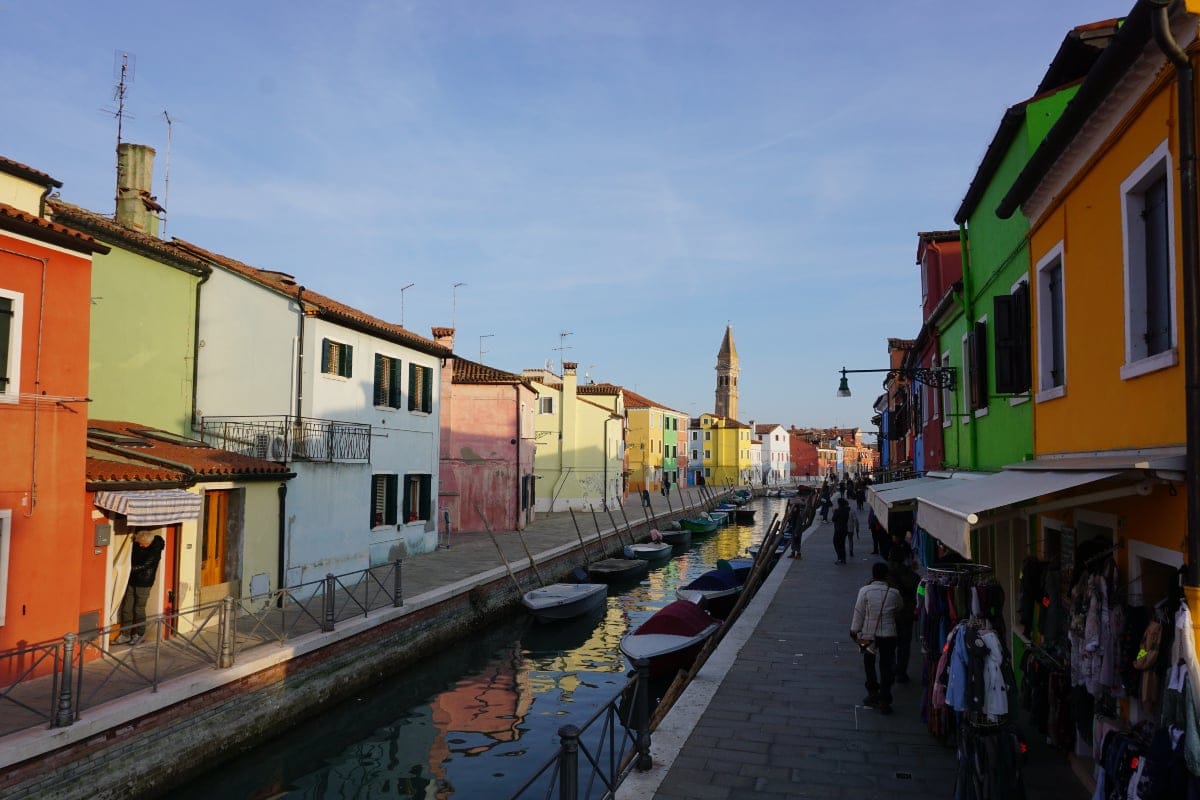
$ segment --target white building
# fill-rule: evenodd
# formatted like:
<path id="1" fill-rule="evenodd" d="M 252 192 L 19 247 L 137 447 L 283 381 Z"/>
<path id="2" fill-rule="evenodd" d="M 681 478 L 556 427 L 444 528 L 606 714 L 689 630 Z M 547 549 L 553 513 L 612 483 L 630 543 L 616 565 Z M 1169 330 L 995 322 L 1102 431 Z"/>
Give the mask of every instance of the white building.
<path id="1" fill-rule="evenodd" d="M 791 469 L 789 433 L 781 424 L 752 424 L 753 428 L 753 440 L 761 445 L 758 463 L 760 467 L 760 481 L 768 485 L 791 484 Z"/>
<path id="2" fill-rule="evenodd" d="M 196 378 L 196 423 L 207 443 L 289 464 L 296 476 L 287 487 L 285 508 L 279 521 L 280 571 L 289 587 L 436 549 L 439 446 L 439 391 L 442 360 L 452 353 L 431 340 L 305 289 L 287 274 L 255 268 L 176 239 L 177 246 L 213 265 L 213 274 L 201 290 Z"/>

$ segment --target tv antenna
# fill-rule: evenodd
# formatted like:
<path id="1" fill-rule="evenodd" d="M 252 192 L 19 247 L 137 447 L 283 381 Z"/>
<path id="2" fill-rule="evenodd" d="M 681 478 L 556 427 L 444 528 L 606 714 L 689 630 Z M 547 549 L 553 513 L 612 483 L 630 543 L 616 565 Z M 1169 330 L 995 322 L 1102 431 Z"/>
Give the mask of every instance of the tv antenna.
<path id="1" fill-rule="evenodd" d="M 560 373 L 565 373 L 563 353 L 566 349 L 572 349 L 571 346 L 565 346 L 563 343 L 566 337 L 573 335 L 573 333 L 571 332 L 562 331 L 559 335 L 559 346 L 555 349 L 559 352 L 560 368 Z"/>
<path id="2" fill-rule="evenodd" d="M 172 144 L 172 130 L 173 122 L 167 110 L 163 110 L 162 114 L 167 126 L 167 145 L 164 175 L 164 187 L 163 208 L 169 210 L 169 179 Z M 165 240 L 167 233 L 167 211 L 164 210 L 162 214 L 162 236 Z"/>
<path id="3" fill-rule="evenodd" d="M 124 184 L 120 163 L 119 150 L 122 141 L 123 121 L 126 115 L 125 108 L 125 100 L 129 85 L 133 82 L 136 70 L 136 57 L 126 51 L 115 51 L 113 71 L 117 84 L 114 89 L 113 98 L 117 105 L 115 111 L 109 111 L 117 120 L 116 148 L 117 154 L 117 181 L 118 191 Z M 133 115 L 129 115 L 132 120 Z"/>

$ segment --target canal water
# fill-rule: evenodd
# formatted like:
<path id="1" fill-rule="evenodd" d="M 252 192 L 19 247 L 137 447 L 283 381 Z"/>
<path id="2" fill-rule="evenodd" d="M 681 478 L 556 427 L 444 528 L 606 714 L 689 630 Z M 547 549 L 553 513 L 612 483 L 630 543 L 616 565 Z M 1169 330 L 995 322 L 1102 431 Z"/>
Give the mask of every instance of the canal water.
<path id="1" fill-rule="evenodd" d="M 507 798 L 527 781 L 557 749 L 557 730 L 566 723 L 581 725 L 620 691 L 630 667 L 618 647 L 621 638 L 675 598 L 675 590 L 723 560 L 746 555 L 747 547 L 762 540 L 773 514 L 783 515 L 787 500 L 761 497 L 749 505 L 757 509 L 755 525 L 727 525 L 714 534 L 696 538 L 688 550 L 653 568 L 638 586 L 610 589 L 607 605 L 590 618 L 552 625 L 534 623 L 523 612 L 413 667 L 393 675 L 328 712 L 280 732 L 280 736 L 170 793 L 173 800 L 221 798 L 340 800 L 378 798 Z"/>

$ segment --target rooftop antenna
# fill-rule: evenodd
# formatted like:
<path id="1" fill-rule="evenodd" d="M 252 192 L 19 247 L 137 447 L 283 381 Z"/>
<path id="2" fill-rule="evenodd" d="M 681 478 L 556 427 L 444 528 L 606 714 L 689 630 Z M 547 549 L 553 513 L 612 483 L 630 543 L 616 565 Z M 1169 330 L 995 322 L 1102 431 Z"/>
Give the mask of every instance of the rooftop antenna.
<path id="1" fill-rule="evenodd" d="M 164 210 L 162 214 L 162 237 L 165 239 L 167 235 L 167 211 L 164 209 L 169 209 L 169 178 L 171 157 L 172 141 L 172 120 L 167 110 L 163 110 L 162 115 L 166 122 L 167 128 L 167 147 L 164 174 L 164 195 L 163 202 Z"/>
<path id="2" fill-rule="evenodd" d="M 569 346 L 565 346 L 563 343 L 566 337 L 573 335 L 573 333 L 571 332 L 562 331 L 559 335 L 560 342 L 559 347 L 554 349 L 559 350 L 560 368 L 560 374 L 565 374 L 565 369 L 564 365 L 563 352 L 567 349 L 573 349 Z"/>
<path id="3" fill-rule="evenodd" d="M 116 150 L 117 156 L 117 184 L 118 190 L 124 183 L 119 154 L 119 150 L 122 139 L 123 120 L 125 116 L 125 99 L 129 84 L 133 82 L 135 73 L 136 58 L 130 53 L 123 51 L 114 51 L 114 76 L 118 81 L 114 91 L 114 99 L 117 104 L 116 111 L 110 111 L 117 120 Z"/>
<path id="4" fill-rule="evenodd" d="M 479 336 L 479 360 L 481 364 L 483 360 L 484 353 L 491 352 L 484 349 L 484 341 L 486 338 L 490 338 L 494 337 L 494 334 L 485 334 Z"/>
<path id="5" fill-rule="evenodd" d="M 456 305 L 456 294 L 458 288 L 467 285 L 465 282 L 456 282 L 452 284 L 452 310 L 451 327 L 455 329 Z"/>

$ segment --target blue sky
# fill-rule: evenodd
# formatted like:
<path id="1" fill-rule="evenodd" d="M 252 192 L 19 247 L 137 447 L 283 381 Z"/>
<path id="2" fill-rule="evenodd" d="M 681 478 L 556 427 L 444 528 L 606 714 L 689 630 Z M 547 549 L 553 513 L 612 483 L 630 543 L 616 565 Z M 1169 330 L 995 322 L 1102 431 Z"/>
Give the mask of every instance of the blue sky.
<path id="1" fill-rule="evenodd" d="M 111 213 L 115 181 L 114 64 L 127 51 L 134 64 L 122 139 L 156 147 L 155 192 L 168 208 L 167 232 L 257 266 L 290 272 L 309 288 L 399 323 L 403 286 L 405 326 L 428 337 L 431 326 L 455 325 L 460 355 L 514 372 L 566 358 L 597 381 L 614 382 L 692 416 L 713 409 L 716 355 L 726 324 L 732 324 L 741 362 L 740 419 L 806 426 L 868 425 L 877 376 L 857 376 L 852 399 L 835 399 L 839 368 L 885 367 L 887 336 L 912 338 L 920 326 L 916 231 L 953 228 L 952 217 L 1006 107 L 1031 95 L 1070 27 L 1129 13 L 1133 0 L 1010 0 L 1005 3 L 917 0 L 860 3 L 667 1 L 548 2 L 431 0 L 414 2 L 95 3 L 78 0 L 50 5 L 0 0 L 3 122 L 0 153 L 62 180 L 64 200 Z M 169 195 L 163 185 L 168 150 L 164 110 L 173 118 Z"/>

